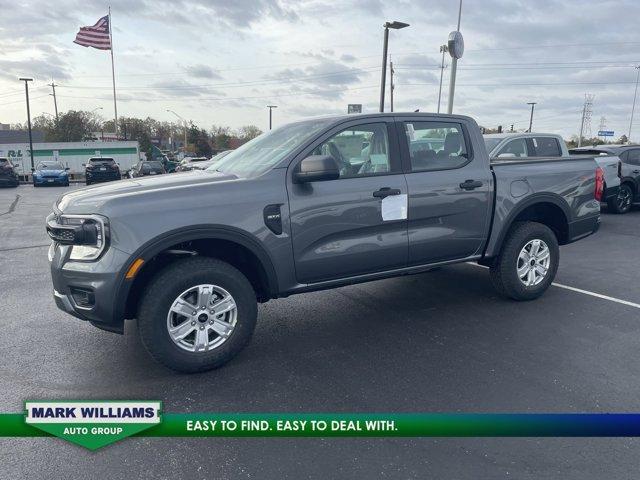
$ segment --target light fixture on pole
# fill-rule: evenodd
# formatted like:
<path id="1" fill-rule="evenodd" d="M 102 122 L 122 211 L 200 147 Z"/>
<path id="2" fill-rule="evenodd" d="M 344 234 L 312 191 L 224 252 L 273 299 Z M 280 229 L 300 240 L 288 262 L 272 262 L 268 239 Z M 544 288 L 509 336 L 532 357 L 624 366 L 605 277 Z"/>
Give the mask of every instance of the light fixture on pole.
<path id="1" fill-rule="evenodd" d="M 640 65 L 635 67 L 637 71 L 636 81 L 635 88 L 634 97 L 631 115 L 629 130 L 627 138 L 627 139 L 630 144 L 631 138 L 631 132 L 632 128 L 636 102 L 638 87 L 638 82 L 640 78 Z"/>
<path id="2" fill-rule="evenodd" d="M 97 111 L 97 110 L 101 110 L 104 108 L 102 107 L 98 107 L 94 108 L 92 111 L 91 109 L 91 113 L 93 113 Z"/>
<path id="3" fill-rule="evenodd" d="M 383 55 L 382 62 L 381 85 L 380 92 L 380 100 L 379 111 L 384 112 L 385 89 L 386 77 L 387 63 L 388 45 L 389 29 L 396 29 L 396 30 L 408 27 L 410 24 L 396 21 L 391 22 L 387 22 L 383 25 L 384 27 Z"/>
<path id="4" fill-rule="evenodd" d="M 269 110 L 269 130 L 273 129 L 272 128 L 272 111 L 274 108 L 278 108 L 278 106 L 276 105 L 267 105 L 267 107 Z"/>
<path id="5" fill-rule="evenodd" d="M 28 83 L 34 80 L 31 78 L 20 78 L 19 81 L 24 81 L 25 85 L 26 102 L 27 110 L 28 131 L 29 137 L 30 156 L 31 166 L 31 170 L 34 171 L 35 167 L 34 163 L 33 154 L 32 130 L 30 114 L 30 109 L 29 94 Z"/>
<path id="6" fill-rule="evenodd" d="M 447 46 L 452 59 L 450 75 L 450 81 L 447 113 L 451 114 L 453 110 L 453 105 L 455 90 L 455 86 L 457 67 L 457 60 L 463 56 L 464 48 L 464 43 L 462 35 L 459 30 L 460 28 L 462 4 L 462 0 L 460 0 L 457 30 L 449 34 Z"/>
<path id="7" fill-rule="evenodd" d="M 527 102 L 527 105 L 531 105 L 530 121 L 529 126 L 528 132 L 531 133 L 532 131 L 532 123 L 534 111 L 534 108 L 537 103 L 538 102 Z"/>
<path id="8" fill-rule="evenodd" d="M 178 119 L 182 120 L 184 128 L 184 140 L 183 151 L 186 155 L 187 141 L 187 123 L 185 119 L 175 112 L 173 110 L 167 109 L 166 111 L 171 113 L 177 117 Z"/>

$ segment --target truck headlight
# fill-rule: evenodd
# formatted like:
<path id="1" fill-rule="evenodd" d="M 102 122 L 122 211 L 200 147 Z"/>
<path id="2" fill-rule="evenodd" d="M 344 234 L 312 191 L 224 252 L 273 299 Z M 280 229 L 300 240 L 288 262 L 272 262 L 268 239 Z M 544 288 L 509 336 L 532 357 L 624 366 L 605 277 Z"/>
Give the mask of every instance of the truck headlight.
<path id="1" fill-rule="evenodd" d="M 108 220 L 104 217 L 97 215 L 63 215 L 59 216 L 56 223 L 53 219 L 47 221 L 47 230 L 51 238 L 56 242 L 65 245 L 71 245 L 70 260 L 90 261 L 97 259 L 103 252 L 107 248 L 109 240 L 109 227 Z"/>

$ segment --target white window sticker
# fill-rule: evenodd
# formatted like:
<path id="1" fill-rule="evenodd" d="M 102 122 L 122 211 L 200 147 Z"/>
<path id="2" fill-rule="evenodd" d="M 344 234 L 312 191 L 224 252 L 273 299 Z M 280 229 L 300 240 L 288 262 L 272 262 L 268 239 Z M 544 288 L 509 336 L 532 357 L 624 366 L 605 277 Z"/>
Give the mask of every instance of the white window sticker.
<path id="1" fill-rule="evenodd" d="M 407 219 L 407 210 L 408 198 L 407 194 L 401 194 L 399 195 L 391 195 L 384 198 L 381 203 L 381 212 L 383 221 L 402 220 Z"/>

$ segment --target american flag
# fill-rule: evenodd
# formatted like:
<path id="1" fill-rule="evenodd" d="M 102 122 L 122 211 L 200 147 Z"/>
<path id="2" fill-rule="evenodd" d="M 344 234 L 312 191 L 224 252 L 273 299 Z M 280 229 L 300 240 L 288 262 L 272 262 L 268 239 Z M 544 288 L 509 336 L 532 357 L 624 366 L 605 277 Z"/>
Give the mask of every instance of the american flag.
<path id="1" fill-rule="evenodd" d="M 81 27 L 75 38 L 74 43 L 87 47 L 91 47 L 103 50 L 111 50 L 111 43 L 109 29 L 109 16 L 105 16 L 100 18 L 96 24 L 92 26 Z"/>

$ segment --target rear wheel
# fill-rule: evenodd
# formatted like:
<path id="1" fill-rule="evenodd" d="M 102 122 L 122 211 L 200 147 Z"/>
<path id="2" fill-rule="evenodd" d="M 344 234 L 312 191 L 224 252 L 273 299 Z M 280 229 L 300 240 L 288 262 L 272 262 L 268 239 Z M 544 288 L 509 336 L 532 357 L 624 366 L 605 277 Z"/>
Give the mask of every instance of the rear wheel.
<path id="1" fill-rule="evenodd" d="M 556 235 L 546 226 L 536 222 L 518 222 L 511 229 L 505 241 L 501 252 L 490 270 L 491 281 L 498 292 L 516 300 L 531 300 L 537 298 L 543 294 L 552 282 L 556 274 L 559 262 L 559 249 Z"/>
<path id="2" fill-rule="evenodd" d="M 622 184 L 619 189 L 617 196 L 613 198 L 608 201 L 608 207 L 611 212 L 618 214 L 624 214 L 630 211 L 632 204 L 633 195 L 633 191 L 628 184 Z"/>
<path id="3" fill-rule="evenodd" d="M 172 369 L 183 372 L 200 372 L 220 367 L 240 352 L 249 341 L 253 333 L 257 317 L 257 304 L 255 292 L 246 277 L 234 267 L 219 260 L 202 257 L 194 257 L 173 263 L 162 271 L 151 281 L 140 304 L 138 312 L 138 327 L 143 344 L 155 359 Z"/>

